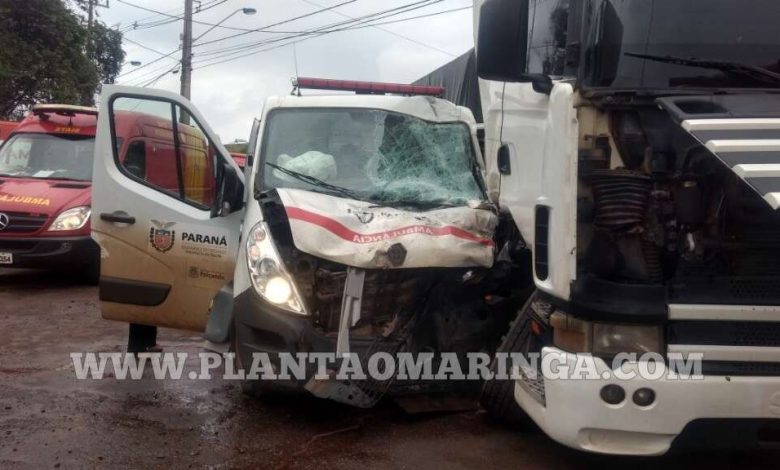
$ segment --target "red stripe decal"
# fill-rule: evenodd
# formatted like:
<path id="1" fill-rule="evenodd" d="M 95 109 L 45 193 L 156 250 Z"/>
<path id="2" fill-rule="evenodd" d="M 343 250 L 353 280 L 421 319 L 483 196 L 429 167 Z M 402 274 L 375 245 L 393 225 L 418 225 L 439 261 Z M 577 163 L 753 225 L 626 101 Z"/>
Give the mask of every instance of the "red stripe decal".
<path id="1" fill-rule="evenodd" d="M 485 246 L 493 246 L 493 241 L 476 235 L 454 226 L 434 227 L 423 225 L 414 225 L 388 231 L 368 234 L 362 234 L 354 231 L 335 220 L 297 207 L 285 207 L 288 218 L 304 221 L 323 228 L 343 239 L 355 243 L 371 243 L 407 235 L 417 235 L 440 236 L 449 235 L 478 243 Z"/>

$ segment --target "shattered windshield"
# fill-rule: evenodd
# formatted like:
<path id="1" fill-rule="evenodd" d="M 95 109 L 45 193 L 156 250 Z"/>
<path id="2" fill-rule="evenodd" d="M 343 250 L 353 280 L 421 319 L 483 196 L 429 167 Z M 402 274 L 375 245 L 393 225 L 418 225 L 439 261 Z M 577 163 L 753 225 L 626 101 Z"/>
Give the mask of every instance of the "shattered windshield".
<path id="1" fill-rule="evenodd" d="M 0 176 L 69 179 L 89 181 L 92 176 L 92 167 L 94 147 L 94 137 L 65 135 L 41 134 L 15 134 L 0 149 Z"/>
<path id="2" fill-rule="evenodd" d="M 462 205 L 469 201 L 483 201 L 485 197 L 477 178 L 478 173 L 469 127 L 463 123 L 434 123 L 408 115 L 373 109 L 286 109 L 273 111 L 269 117 L 263 144 L 265 188 L 293 188 L 324 192 L 340 196 L 351 194 L 357 198 L 379 204 L 432 205 Z"/>

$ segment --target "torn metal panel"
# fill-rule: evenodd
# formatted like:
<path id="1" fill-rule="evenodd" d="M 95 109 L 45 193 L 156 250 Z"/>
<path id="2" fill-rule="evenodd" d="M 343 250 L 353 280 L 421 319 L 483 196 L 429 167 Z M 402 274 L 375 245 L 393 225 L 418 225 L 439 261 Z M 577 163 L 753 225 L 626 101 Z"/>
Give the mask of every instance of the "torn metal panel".
<path id="1" fill-rule="evenodd" d="M 347 275 L 342 300 L 340 323 L 337 340 L 336 351 L 336 356 L 341 357 L 345 354 L 350 352 L 349 344 L 350 328 L 354 326 L 360 320 L 361 314 L 363 291 L 363 287 L 366 274 L 364 270 L 349 267 L 347 271 Z"/>
<path id="2" fill-rule="evenodd" d="M 306 253 L 346 265 L 365 269 L 386 268 L 391 269 L 433 267 L 491 267 L 494 259 L 494 247 L 493 236 L 498 220 L 497 216 L 489 210 L 464 206 L 416 212 L 387 207 L 379 207 L 369 202 L 357 201 L 309 191 L 293 189 L 277 189 L 285 209 L 296 248 Z"/>

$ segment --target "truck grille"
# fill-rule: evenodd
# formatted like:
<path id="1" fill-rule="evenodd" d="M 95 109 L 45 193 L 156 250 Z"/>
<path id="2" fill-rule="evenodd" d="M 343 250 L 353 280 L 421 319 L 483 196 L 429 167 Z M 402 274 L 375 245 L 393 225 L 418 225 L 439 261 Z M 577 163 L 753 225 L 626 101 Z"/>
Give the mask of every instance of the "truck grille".
<path id="1" fill-rule="evenodd" d="M 718 346 L 738 348 L 775 348 L 780 347 L 780 323 L 768 322 L 708 321 L 680 321 L 671 323 L 667 329 L 667 338 L 670 346 L 677 345 L 700 346 L 705 349 L 710 346 Z M 780 376 L 780 356 L 776 362 L 758 362 L 738 360 L 707 360 L 706 355 L 701 365 L 701 371 L 702 375 L 733 376 Z M 674 371 L 676 364 L 672 361 L 671 366 Z"/>
<path id="2" fill-rule="evenodd" d="M 8 216 L 9 220 L 8 224 L 4 229 L 0 231 L 0 235 L 7 233 L 32 233 L 37 231 L 44 226 L 48 218 L 46 215 L 17 212 L 3 212 Z"/>
<path id="3" fill-rule="evenodd" d="M 736 346 L 767 347 L 780 347 L 780 323 L 760 322 L 710 321 L 682 321 L 672 323 L 668 326 L 668 344 L 701 345 Z"/>

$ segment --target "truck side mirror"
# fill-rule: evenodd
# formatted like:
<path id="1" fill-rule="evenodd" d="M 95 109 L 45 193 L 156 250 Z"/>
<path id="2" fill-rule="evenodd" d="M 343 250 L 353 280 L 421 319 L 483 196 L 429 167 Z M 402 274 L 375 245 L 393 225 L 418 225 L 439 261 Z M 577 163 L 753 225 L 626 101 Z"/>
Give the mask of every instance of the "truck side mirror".
<path id="1" fill-rule="evenodd" d="M 615 81 L 622 54 L 623 32 L 623 24 L 617 11 L 612 3 L 608 1 L 602 4 L 599 13 L 599 20 L 597 26 L 597 38 L 595 46 L 590 49 L 589 74 L 594 85 L 599 86 L 610 86 Z"/>
<path id="2" fill-rule="evenodd" d="M 527 81 L 525 74 L 527 51 L 529 11 L 529 0 L 486 0 L 480 8 L 477 41 L 477 68 L 479 77 L 488 80 L 511 82 Z"/>
<path id="3" fill-rule="evenodd" d="M 507 175 L 511 174 L 510 149 L 508 144 L 504 144 L 498 149 L 497 162 L 497 166 L 499 173 L 503 175 Z"/>

